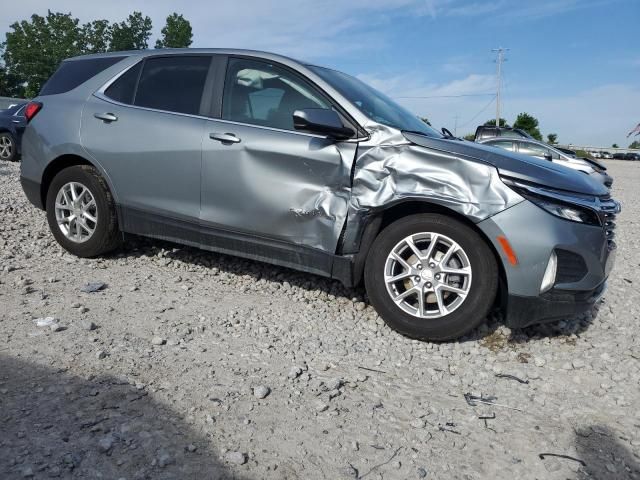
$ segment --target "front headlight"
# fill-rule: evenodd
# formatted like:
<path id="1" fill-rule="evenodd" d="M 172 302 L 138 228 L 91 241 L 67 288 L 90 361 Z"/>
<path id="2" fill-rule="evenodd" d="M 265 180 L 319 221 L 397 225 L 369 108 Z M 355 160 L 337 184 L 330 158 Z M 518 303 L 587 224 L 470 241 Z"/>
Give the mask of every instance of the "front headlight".
<path id="1" fill-rule="evenodd" d="M 542 189 L 525 185 L 508 180 L 504 182 L 519 194 L 539 207 L 551 214 L 566 220 L 592 225 L 600 225 L 600 221 L 598 216 L 595 211 L 585 206 L 579 205 L 553 197 L 551 193 Z M 561 197 L 565 198 L 568 196 L 564 195 Z"/>
<path id="2" fill-rule="evenodd" d="M 563 203 L 543 197 L 532 195 L 522 195 L 526 198 L 541 208 L 558 217 L 571 221 L 593 225 L 598 225 L 599 221 L 597 215 L 592 211 L 586 208 Z"/>

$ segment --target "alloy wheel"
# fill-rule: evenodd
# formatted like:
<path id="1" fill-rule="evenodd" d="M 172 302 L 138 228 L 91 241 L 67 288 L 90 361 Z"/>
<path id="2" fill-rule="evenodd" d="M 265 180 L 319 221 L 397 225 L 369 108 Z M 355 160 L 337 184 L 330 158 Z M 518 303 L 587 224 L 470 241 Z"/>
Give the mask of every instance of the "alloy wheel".
<path id="1" fill-rule="evenodd" d="M 408 314 L 425 319 L 437 319 L 452 313 L 464 302 L 470 291 L 472 276 L 472 271 L 468 256 L 461 246 L 446 235 L 432 232 L 421 232 L 406 237 L 396 244 L 386 258 L 384 276 L 387 291 L 396 305 Z"/>
<path id="2" fill-rule="evenodd" d="M 4 160 L 8 159 L 12 157 L 13 151 L 14 146 L 11 137 L 4 135 L 6 136 L 0 136 L 0 159 L 4 159 Z"/>
<path id="3" fill-rule="evenodd" d="M 90 239 L 94 233 L 97 226 L 98 218 L 97 206 L 93 195 L 87 187 L 78 182 L 70 182 L 63 185 L 58 192 L 55 202 L 55 215 L 58 226 L 67 239 L 77 243 L 83 243 Z"/>

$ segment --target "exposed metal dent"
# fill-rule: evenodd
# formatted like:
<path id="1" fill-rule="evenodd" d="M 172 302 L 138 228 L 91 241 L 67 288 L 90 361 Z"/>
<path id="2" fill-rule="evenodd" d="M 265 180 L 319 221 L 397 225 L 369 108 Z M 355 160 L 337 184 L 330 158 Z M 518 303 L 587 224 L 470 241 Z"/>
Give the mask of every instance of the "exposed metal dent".
<path id="1" fill-rule="evenodd" d="M 420 146 L 410 142 L 400 131 L 375 123 L 366 126 L 371 135 L 371 140 L 360 144 L 356 160 L 345 241 L 345 253 L 355 253 L 358 249 L 364 218 L 382 209 L 407 200 L 421 201 L 442 206 L 460 214 L 476 223 L 523 201 L 522 197 L 506 186 L 500 179 L 496 168 L 492 165 Z"/>

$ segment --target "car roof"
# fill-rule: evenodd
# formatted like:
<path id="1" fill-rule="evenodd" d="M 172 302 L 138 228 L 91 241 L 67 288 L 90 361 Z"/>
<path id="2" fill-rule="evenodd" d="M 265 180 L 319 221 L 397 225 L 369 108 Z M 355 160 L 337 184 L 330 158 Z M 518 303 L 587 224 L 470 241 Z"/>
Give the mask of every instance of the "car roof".
<path id="1" fill-rule="evenodd" d="M 108 52 L 83 55 L 72 57 L 65 60 L 66 61 L 89 60 L 87 59 L 129 56 L 136 56 L 143 57 L 161 55 L 202 54 L 213 54 L 232 55 L 251 56 L 269 59 L 285 63 L 293 62 L 302 65 L 308 66 L 309 63 L 282 55 L 264 51 L 245 49 L 211 48 L 171 48 L 167 49 L 157 49 L 135 50 Z"/>

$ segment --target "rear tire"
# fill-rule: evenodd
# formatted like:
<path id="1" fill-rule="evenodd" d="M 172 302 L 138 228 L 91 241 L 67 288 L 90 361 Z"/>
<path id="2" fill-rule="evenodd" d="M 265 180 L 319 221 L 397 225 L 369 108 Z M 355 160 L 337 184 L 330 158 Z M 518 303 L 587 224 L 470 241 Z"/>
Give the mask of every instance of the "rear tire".
<path id="1" fill-rule="evenodd" d="M 8 132 L 0 132 L 0 160 L 5 161 L 15 161 L 17 158 L 17 144 L 12 134 Z"/>
<path id="2" fill-rule="evenodd" d="M 469 332 L 484 321 L 495 300 L 498 284 L 498 267 L 492 251 L 480 235 L 464 223 L 440 214 L 417 214 L 400 219 L 389 225 L 379 234 L 368 253 L 364 275 L 365 285 L 370 301 L 387 325 L 400 333 L 409 337 L 423 340 L 440 341 L 455 339 Z"/>
<path id="3" fill-rule="evenodd" d="M 79 257 L 95 257 L 113 250 L 120 246 L 122 241 L 118 226 L 115 204 L 106 182 L 94 167 L 87 165 L 78 165 L 69 167 L 59 172 L 52 181 L 47 192 L 46 205 L 47 218 L 51 231 L 58 242 L 65 250 Z"/>

